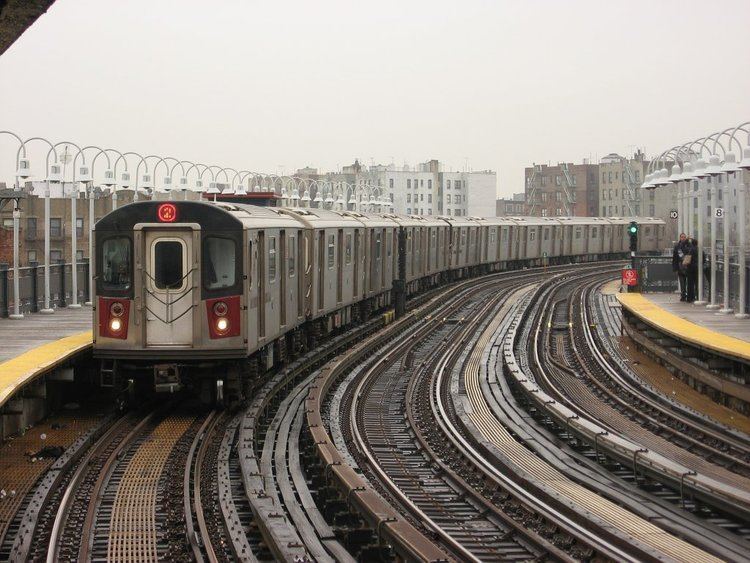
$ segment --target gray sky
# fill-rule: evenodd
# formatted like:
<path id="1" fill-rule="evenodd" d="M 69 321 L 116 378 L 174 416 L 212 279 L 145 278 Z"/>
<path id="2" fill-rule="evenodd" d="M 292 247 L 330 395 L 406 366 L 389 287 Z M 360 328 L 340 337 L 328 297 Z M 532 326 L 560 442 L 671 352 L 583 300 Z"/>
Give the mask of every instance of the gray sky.
<path id="1" fill-rule="evenodd" d="M 644 146 L 648 154 L 750 118 L 750 33 L 750 1 L 466 1 L 290 2 L 163 0 L 59 0 L 0 59 L 0 127 L 23 135 L 75 141 L 274 173 L 311 165 L 327 171 L 355 160 L 402 164 L 437 158 L 454 167 L 499 170 L 498 192 L 504 195 L 523 190 L 523 168 L 533 162 L 577 161 Z M 15 145 L 0 138 L 0 176 L 7 181 L 14 167 Z M 44 176 L 37 149 L 32 154 L 35 175 Z"/>

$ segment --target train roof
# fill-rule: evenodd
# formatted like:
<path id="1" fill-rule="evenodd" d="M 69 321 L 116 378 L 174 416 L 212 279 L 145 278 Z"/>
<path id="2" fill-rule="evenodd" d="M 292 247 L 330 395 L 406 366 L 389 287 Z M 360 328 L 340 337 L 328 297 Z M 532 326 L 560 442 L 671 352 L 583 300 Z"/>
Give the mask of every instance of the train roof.
<path id="1" fill-rule="evenodd" d="M 277 208 L 281 213 L 295 218 L 307 226 L 314 228 L 329 228 L 337 226 L 351 226 L 356 227 L 363 223 L 354 217 L 343 215 L 334 211 L 315 208 Z"/>
<path id="2" fill-rule="evenodd" d="M 405 215 L 389 213 L 386 213 L 381 215 L 395 222 L 401 226 L 419 227 L 430 226 L 438 226 L 447 227 L 447 223 L 440 218 L 433 216 L 409 215 Z"/>
<path id="3" fill-rule="evenodd" d="M 113 210 L 95 223 L 94 230 L 115 232 L 122 231 L 132 231 L 135 225 L 143 224 L 195 223 L 206 229 L 214 231 L 223 231 L 238 230 L 242 228 L 241 213 L 216 204 L 193 201 L 141 201 L 130 203 Z M 165 218 L 164 211 L 170 211 L 169 219 Z"/>
<path id="4" fill-rule="evenodd" d="M 260 206 L 256 206 L 249 204 L 239 204 L 218 202 L 212 204 L 233 214 L 247 227 L 257 227 L 256 222 L 262 222 L 262 226 L 275 227 L 281 227 L 300 228 L 304 225 L 295 218 L 281 213 L 279 208 Z"/>
<path id="5" fill-rule="evenodd" d="M 390 218 L 377 214 L 371 214 L 352 211 L 342 211 L 337 212 L 342 216 L 355 219 L 368 227 L 389 227 L 391 228 L 396 226 L 396 222 Z"/>

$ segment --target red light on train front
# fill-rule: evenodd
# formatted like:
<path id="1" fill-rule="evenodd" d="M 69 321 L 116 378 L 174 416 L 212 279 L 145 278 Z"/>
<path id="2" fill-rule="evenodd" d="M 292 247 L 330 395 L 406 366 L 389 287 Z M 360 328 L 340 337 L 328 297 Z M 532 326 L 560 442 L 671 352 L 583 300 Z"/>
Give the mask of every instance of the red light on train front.
<path id="1" fill-rule="evenodd" d="M 104 337 L 123 339 L 127 339 L 129 317 L 130 301 L 126 299 L 100 297 L 98 306 L 99 326 L 99 334 Z"/>
<path id="2" fill-rule="evenodd" d="M 222 338 L 240 335 L 240 296 L 228 296 L 215 299 L 210 299 L 206 301 L 209 331 L 211 339 Z"/>
<path id="3" fill-rule="evenodd" d="M 160 205 L 157 209 L 157 217 L 160 222 L 175 222 L 177 219 L 177 208 L 175 204 L 169 203 L 165 203 Z"/>

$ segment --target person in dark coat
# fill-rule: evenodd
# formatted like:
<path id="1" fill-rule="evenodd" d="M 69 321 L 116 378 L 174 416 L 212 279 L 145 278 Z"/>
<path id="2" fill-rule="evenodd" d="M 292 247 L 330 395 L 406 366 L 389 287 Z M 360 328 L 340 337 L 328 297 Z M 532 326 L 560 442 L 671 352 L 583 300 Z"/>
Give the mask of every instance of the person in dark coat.
<path id="1" fill-rule="evenodd" d="M 693 303 L 697 297 L 697 284 L 699 268 L 698 259 L 698 243 L 696 239 L 692 237 L 688 239 L 688 243 L 685 248 L 686 256 L 690 256 L 689 260 L 683 259 L 683 263 L 688 262 L 685 268 L 687 280 L 687 292 L 686 301 L 689 303 Z"/>
<path id="2" fill-rule="evenodd" d="M 672 263 L 673 271 L 677 273 L 679 282 L 681 296 L 680 301 L 686 301 L 687 297 L 687 272 L 682 266 L 683 259 L 685 255 L 685 247 L 689 244 L 685 233 L 681 233 L 678 242 L 674 245 Z"/>

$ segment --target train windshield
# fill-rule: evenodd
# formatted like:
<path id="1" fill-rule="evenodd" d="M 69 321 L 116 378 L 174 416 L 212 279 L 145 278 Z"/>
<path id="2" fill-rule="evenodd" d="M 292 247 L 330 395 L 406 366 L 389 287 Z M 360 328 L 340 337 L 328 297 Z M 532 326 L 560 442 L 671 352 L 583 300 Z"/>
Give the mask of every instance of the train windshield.
<path id="1" fill-rule="evenodd" d="M 102 245 L 102 279 L 105 290 L 126 290 L 130 288 L 131 282 L 131 247 L 130 240 L 126 237 L 114 237 L 104 241 Z"/>
<path id="2" fill-rule="evenodd" d="M 154 282 L 157 289 L 179 289 L 183 284 L 183 242 L 176 240 L 161 240 L 156 242 L 154 249 Z"/>
<path id="3" fill-rule="evenodd" d="M 235 241 L 230 239 L 217 237 L 207 237 L 205 243 L 207 258 L 205 262 L 204 283 L 205 287 L 210 290 L 230 287 L 235 285 L 235 274 L 236 270 L 235 259 L 236 250 L 235 245 Z"/>

